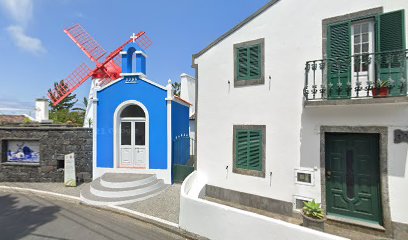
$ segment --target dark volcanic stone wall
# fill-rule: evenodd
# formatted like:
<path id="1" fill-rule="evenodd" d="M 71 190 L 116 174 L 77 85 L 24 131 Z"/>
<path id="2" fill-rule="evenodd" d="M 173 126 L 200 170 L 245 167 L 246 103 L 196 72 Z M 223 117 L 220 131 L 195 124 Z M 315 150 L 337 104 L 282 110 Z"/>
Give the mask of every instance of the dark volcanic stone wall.
<path id="1" fill-rule="evenodd" d="M 0 182 L 6 181 L 21 182 L 25 181 L 30 182 L 63 182 L 64 174 L 62 170 L 57 168 L 63 166 L 64 155 L 71 153 L 75 153 L 76 171 L 77 176 L 92 176 L 92 129 L 88 128 L 68 127 L 64 126 L 54 127 L 51 126 L 47 127 L 42 126 L 28 127 L 15 126 L 5 127 L 0 126 L 0 154 L 1 158 L 0 169 Z M 39 141 L 40 147 L 40 160 L 39 164 L 35 163 L 15 163 L 7 162 L 6 150 L 7 140 L 21 140 L 26 141 L 30 140 Z"/>

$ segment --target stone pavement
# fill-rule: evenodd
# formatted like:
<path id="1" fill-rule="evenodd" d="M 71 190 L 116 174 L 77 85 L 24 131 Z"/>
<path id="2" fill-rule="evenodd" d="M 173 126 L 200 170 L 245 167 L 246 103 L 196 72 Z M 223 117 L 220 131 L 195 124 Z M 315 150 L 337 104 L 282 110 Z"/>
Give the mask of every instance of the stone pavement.
<path id="1" fill-rule="evenodd" d="M 180 192 L 181 184 L 173 184 L 168 188 L 158 195 L 148 199 L 141 201 L 129 204 L 122 205 L 118 205 L 118 206 L 134 211 L 142 213 L 147 215 L 165 220 L 173 223 L 178 224 L 180 204 Z M 48 183 L 26 182 L 0 182 L 0 191 L 2 186 L 3 186 L 32 189 L 37 190 L 67 195 L 69 196 L 78 197 L 80 196 L 80 189 L 86 187 L 89 183 L 84 183 L 76 187 L 66 187 L 61 183 Z"/>
<path id="2" fill-rule="evenodd" d="M 151 198 L 133 203 L 122 205 L 118 205 L 123 207 L 139 212 L 162 219 L 178 224 L 179 220 L 180 200 L 180 194 L 181 184 L 173 184 L 161 193 Z"/>

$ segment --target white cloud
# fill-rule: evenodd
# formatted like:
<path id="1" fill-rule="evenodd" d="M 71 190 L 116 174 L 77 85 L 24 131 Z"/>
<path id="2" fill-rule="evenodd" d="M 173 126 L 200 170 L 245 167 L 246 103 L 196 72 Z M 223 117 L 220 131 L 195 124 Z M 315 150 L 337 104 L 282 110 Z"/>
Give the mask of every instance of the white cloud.
<path id="1" fill-rule="evenodd" d="M 6 11 L 13 19 L 21 24 L 25 24 L 31 19 L 33 12 L 33 4 L 32 0 L 0 0 L 0 2 Z"/>
<path id="2" fill-rule="evenodd" d="M 27 35 L 26 34 L 24 28 L 20 26 L 16 25 L 12 25 L 8 27 L 7 26 L 7 30 L 10 35 L 14 41 L 15 45 L 21 49 L 28 52 L 38 55 L 46 52 L 46 50 L 43 45 L 41 40 L 37 38 L 31 37 Z"/>

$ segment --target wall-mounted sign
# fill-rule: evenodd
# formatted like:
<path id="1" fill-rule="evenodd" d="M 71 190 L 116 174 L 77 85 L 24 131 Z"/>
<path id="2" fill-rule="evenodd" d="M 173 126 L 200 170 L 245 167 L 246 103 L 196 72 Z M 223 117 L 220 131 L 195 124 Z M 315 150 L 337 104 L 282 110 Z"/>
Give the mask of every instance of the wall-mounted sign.
<path id="1" fill-rule="evenodd" d="M 74 153 L 70 153 L 72 154 L 65 155 L 64 168 L 64 185 L 67 186 L 72 187 L 76 187 L 76 181 L 75 162 Z"/>
<path id="2" fill-rule="evenodd" d="M 29 140 L 31 141 L 7 141 L 7 161 L 12 162 L 33 163 L 39 163 L 40 159 L 40 151 L 39 142 L 37 141 L 33 141 Z"/>
<path id="3" fill-rule="evenodd" d="M 125 79 L 125 83 L 128 84 L 136 84 L 137 82 L 137 77 L 126 77 Z"/>
<path id="4" fill-rule="evenodd" d="M 407 142 L 408 144 L 408 131 L 404 131 L 399 129 L 395 129 L 397 130 L 394 130 L 394 143 L 398 143 Z"/>

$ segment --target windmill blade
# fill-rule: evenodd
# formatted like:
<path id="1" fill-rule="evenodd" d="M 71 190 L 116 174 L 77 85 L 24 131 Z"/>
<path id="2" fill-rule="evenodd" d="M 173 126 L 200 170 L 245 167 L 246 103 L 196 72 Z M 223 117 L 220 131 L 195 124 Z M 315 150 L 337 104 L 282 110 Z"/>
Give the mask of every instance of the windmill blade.
<path id="1" fill-rule="evenodd" d="M 98 60 L 106 54 L 106 52 L 96 41 L 81 25 L 77 24 L 72 27 L 64 30 L 64 31 L 74 42 L 93 62 L 97 63 L 97 65 L 99 64 Z"/>
<path id="2" fill-rule="evenodd" d="M 137 39 L 136 37 L 135 41 L 143 50 L 147 50 L 152 44 L 152 42 L 150 38 L 149 38 L 145 32 L 139 32 L 141 33 L 137 34 Z"/>
<path id="3" fill-rule="evenodd" d="M 131 38 L 115 50 L 108 55 L 103 63 L 98 66 L 97 71 L 103 72 L 105 76 L 100 80 L 100 86 L 104 86 L 117 79 L 121 77 L 120 74 L 122 72 L 121 63 L 121 57 L 119 54 L 123 49 L 126 45 L 133 41 L 140 47 L 145 50 L 151 46 L 152 42 L 145 32 L 139 32 L 136 36 L 134 33 Z"/>
<path id="4" fill-rule="evenodd" d="M 58 104 L 74 91 L 86 81 L 91 77 L 94 72 L 84 63 L 83 63 L 65 79 L 56 84 L 55 85 L 52 90 L 50 88 L 48 91 L 48 96 L 49 98 L 52 102 L 54 106 L 58 105 Z"/>

